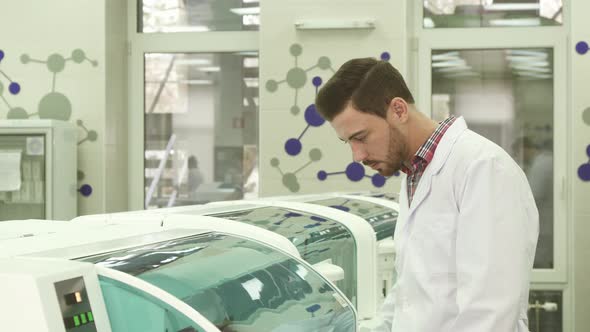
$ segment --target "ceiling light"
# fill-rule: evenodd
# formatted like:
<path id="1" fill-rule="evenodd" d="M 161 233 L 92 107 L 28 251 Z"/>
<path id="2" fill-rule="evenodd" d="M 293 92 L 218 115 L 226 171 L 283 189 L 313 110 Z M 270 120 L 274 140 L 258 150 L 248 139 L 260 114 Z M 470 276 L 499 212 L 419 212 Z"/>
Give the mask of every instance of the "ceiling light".
<path id="1" fill-rule="evenodd" d="M 175 60 L 175 65 L 197 65 L 204 66 L 211 65 L 211 60 L 203 58 L 186 58 L 184 59 L 179 59 Z"/>
<path id="2" fill-rule="evenodd" d="M 439 68 L 435 69 L 436 72 L 443 73 L 447 73 L 464 71 L 468 71 L 472 69 L 472 67 L 467 65 L 468 66 L 463 66 L 447 67 Z"/>
<path id="3" fill-rule="evenodd" d="M 198 80 L 194 79 L 196 80 L 180 80 L 177 82 L 183 84 L 196 85 L 212 85 L 214 81 L 210 80 Z"/>
<path id="4" fill-rule="evenodd" d="M 258 68 L 259 66 L 259 61 L 257 57 L 245 57 L 243 60 L 243 64 L 245 68 Z"/>
<path id="5" fill-rule="evenodd" d="M 242 18 L 242 23 L 246 26 L 259 26 L 260 24 L 260 15 L 258 14 L 249 14 L 247 15 L 243 15 Z"/>
<path id="6" fill-rule="evenodd" d="M 197 70 L 204 72 L 218 72 L 220 71 L 220 67 L 218 66 L 207 66 L 203 67 L 197 67 Z"/>
<path id="7" fill-rule="evenodd" d="M 463 67 L 467 65 L 466 64 L 465 60 L 461 59 L 455 59 L 457 60 L 453 60 L 438 62 L 433 62 L 432 65 L 433 68 L 450 67 L 454 67 L 459 66 Z"/>
<path id="8" fill-rule="evenodd" d="M 517 19 L 493 19 L 489 21 L 490 26 L 497 26 L 495 27 L 504 26 L 540 26 L 541 24 L 540 18 L 521 18 Z"/>
<path id="9" fill-rule="evenodd" d="M 512 56 L 508 55 L 510 56 L 506 56 L 506 59 L 514 63 L 520 63 L 539 62 L 547 62 L 547 56 L 543 57 L 539 56 Z"/>
<path id="10" fill-rule="evenodd" d="M 506 54 L 507 53 L 511 55 L 520 55 L 533 56 L 546 57 L 548 52 L 544 51 L 524 50 L 514 50 L 508 49 L 510 50 L 506 50 Z"/>
<path id="11" fill-rule="evenodd" d="M 543 73 L 550 73 L 551 71 L 551 69 L 550 68 L 542 67 L 526 66 L 520 65 L 518 66 L 513 66 L 511 67 L 515 70 L 522 71 L 529 71 Z"/>
<path id="12" fill-rule="evenodd" d="M 478 77 L 481 75 L 478 73 L 474 72 L 470 71 L 472 72 L 460 72 L 447 74 L 444 76 L 450 78 L 469 77 Z"/>
<path id="13" fill-rule="evenodd" d="M 299 30 L 312 30 L 335 29 L 375 29 L 375 19 L 349 19 L 329 20 L 325 20 L 315 19 L 313 20 L 301 20 L 295 22 L 295 28 Z"/>
<path id="14" fill-rule="evenodd" d="M 540 5 L 537 3 L 500 3 L 496 4 L 483 5 L 483 8 L 487 11 L 531 11 L 540 9 Z"/>
<path id="15" fill-rule="evenodd" d="M 517 71 L 516 74 L 520 76 L 532 77 L 536 78 L 545 79 L 550 78 L 553 76 L 550 74 L 537 73 L 521 71 Z"/>
<path id="16" fill-rule="evenodd" d="M 519 66 L 534 67 L 547 67 L 549 66 L 549 62 L 545 61 L 532 61 L 530 62 L 516 62 L 510 63 L 510 66 L 513 67 Z"/>
<path id="17" fill-rule="evenodd" d="M 452 52 L 448 52 L 439 54 L 432 55 L 432 60 L 434 61 L 451 60 L 460 59 L 458 51 L 450 51 Z"/>
<path id="18" fill-rule="evenodd" d="M 247 15 L 260 14 L 260 7 L 243 7 L 241 8 L 231 8 L 230 11 L 238 15 Z"/>
<path id="19" fill-rule="evenodd" d="M 257 78 L 245 77 L 247 78 L 243 78 L 245 85 L 250 88 L 257 88 L 259 85 L 259 79 Z"/>
<path id="20" fill-rule="evenodd" d="M 158 29 L 159 32 L 207 32 L 211 30 L 206 26 L 163 26 Z"/>

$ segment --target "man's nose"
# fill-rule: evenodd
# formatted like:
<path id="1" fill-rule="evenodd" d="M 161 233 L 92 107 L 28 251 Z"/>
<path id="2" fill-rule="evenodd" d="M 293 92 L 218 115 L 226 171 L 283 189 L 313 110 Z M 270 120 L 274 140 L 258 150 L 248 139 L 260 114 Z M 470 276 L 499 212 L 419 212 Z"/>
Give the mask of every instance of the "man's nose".
<path id="1" fill-rule="evenodd" d="M 361 162 L 367 158 L 367 154 L 364 148 L 361 147 L 357 144 L 353 142 L 350 143 L 354 161 L 357 162 Z"/>

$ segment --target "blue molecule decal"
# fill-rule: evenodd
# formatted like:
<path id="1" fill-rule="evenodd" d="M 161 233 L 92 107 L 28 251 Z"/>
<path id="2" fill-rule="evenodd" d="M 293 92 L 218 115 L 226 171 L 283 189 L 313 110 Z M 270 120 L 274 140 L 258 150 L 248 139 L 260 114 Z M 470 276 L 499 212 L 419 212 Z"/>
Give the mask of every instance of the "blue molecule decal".
<path id="1" fill-rule="evenodd" d="M 587 53 L 589 49 L 589 47 L 588 43 L 584 41 L 581 41 L 577 43 L 575 47 L 578 54 L 583 55 Z"/>
<path id="2" fill-rule="evenodd" d="M 322 83 L 322 81 L 321 77 L 317 76 L 315 76 L 312 80 L 312 84 L 316 87 L 316 91 Z"/>
<path id="3" fill-rule="evenodd" d="M 85 184 L 80 187 L 79 191 L 83 197 L 89 197 L 92 193 L 93 190 L 91 186 L 87 184 Z"/>
<path id="4" fill-rule="evenodd" d="M 372 184 L 376 187 L 379 188 L 384 186 L 386 181 L 386 178 L 383 176 L 377 173 L 371 177 Z"/>
<path id="5" fill-rule="evenodd" d="M 305 115 L 305 119 L 309 126 L 317 127 L 321 126 L 325 123 L 325 119 L 318 113 L 316 109 L 315 104 L 311 104 L 306 108 Z"/>
<path id="6" fill-rule="evenodd" d="M 365 169 L 362 165 L 362 164 L 355 162 L 351 162 L 347 167 L 345 173 L 349 180 L 356 182 L 360 181 L 365 175 Z"/>
<path id="7" fill-rule="evenodd" d="M 578 169 L 578 175 L 581 180 L 586 182 L 589 181 L 590 181 L 590 164 L 588 163 L 581 165 Z"/>
<path id="8" fill-rule="evenodd" d="M 322 170 L 317 173 L 317 177 L 320 181 L 324 181 L 328 177 L 328 173 Z M 332 174 L 334 174 L 333 172 Z"/>
<path id="9" fill-rule="evenodd" d="M 384 61 L 389 61 L 391 57 L 389 52 L 383 52 L 382 54 L 381 52 L 380 59 Z"/>
<path id="10" fill-rule="evenodd" d="M 583 164 L 579 167 L 577 172 L 579 177 L 581 180 L 586 182 L 590 181 L 590 161 L 587 163 Z M 590 145 L 588 145 L 586 149 L 586 153 L 589 158 L 590 158 Z"/>
<path id="11" fill-rule="evenodd" d="M 22 109 L 24 111 L 21 107 L 14 107 L 11 105 L 6 97 L 4 97 L 5 84 L 7 84 L 8 88 L 7 91 L 12 95 L 17 95 L 21 91 L 21 87 L 19 83 L 12 80 L 8 74 L 1 69 L 0 70 L 0 97 L 8 109 L 8 113 L 9 115 L 17 113 L 20 115 Z M 6 55 L 4 51 L 0 49 L 0 65 L 4 59 Z M 3 83 L 3 79 L 6 82 L 6 83 Z"/>
<path id="12" fill-rule="evenodd" d="M 9 92 L 14 95 L 15 95 L 19 93 L 21 89 L 20 84 L 19 84 L 16 82 L 11 82 L 9 86 Z"/>
<path id="13" fill-rule="evenodd" d="M 302 146 L 302 144 L 299 138 L 291 138 L 290 140 L 289 138 L 285 144 L 285 150 L 289 155 L 293 156 L 297 155 L 301 152 Z"/>

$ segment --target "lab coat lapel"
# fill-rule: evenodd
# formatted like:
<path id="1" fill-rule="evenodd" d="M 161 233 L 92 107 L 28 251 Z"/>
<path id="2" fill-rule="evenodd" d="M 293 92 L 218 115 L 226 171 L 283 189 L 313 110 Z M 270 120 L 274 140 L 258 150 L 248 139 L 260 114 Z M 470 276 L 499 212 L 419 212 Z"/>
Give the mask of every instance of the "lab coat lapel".
<path id="1" fill-rule="evenodd" d="M 406 225 L 410 223 L 413 215 L 416 210 L 428 195 L 431 189 L 432 177 L 437 174 L 444 165 L 451 151 L 454 144 L 461 133 L 467 129 L 466 123 L 462 117 L 458 117 L 455 121 L 449 128 L 441 139 L 438 145 L 433 158 L 421 178 L 416 189 L 416 192 L 410 205 Z"/>
<path id="2" fill-rule="evenodd" d="M 420 181 L 412 202 L 408 207 L 407 192 L 407 179 L 403 179 L 400 197 L 400 208 L 394 240 L 396 244 L 397 257 L 395 263 L 396 268 L 399 274 L 404 268 L 407 251 L 405 249 L 409 239 L 414 218 L 413 214 L 426 198 L 431 189 L 432 177 L 439 172 L 442 167 L 446 162 L 454 144 L 458 138 L 467 128 L 465 121 L 461 117 L 456 119 L 452 126 L 450 127 L 440 141 L 432 161 L 425 171 Z"/>

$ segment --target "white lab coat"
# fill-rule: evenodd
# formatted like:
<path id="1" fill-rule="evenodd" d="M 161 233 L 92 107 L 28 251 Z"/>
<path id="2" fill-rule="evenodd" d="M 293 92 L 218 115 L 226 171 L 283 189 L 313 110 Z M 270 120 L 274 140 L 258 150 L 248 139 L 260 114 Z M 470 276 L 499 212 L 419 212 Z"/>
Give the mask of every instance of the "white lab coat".
<path id="1" fill-rule="evenodd" d="M 421 178 L 412 202 L 408 208 L 406 180 L 402 181 L 400 196 L 400 211 L 394 239 L 397 258 L 395 264 L 398 277 L 381 310 L 382 325 L 374 331 L 413 332 L 528 332 L 527 310 L 530 278 L 539 230 L 538 213 L 527 179 L 521 169 L 503 149 L 468 129 L 463 118 L 458 118 L 447 131 L 438 145 L 434 157 Z"/>

